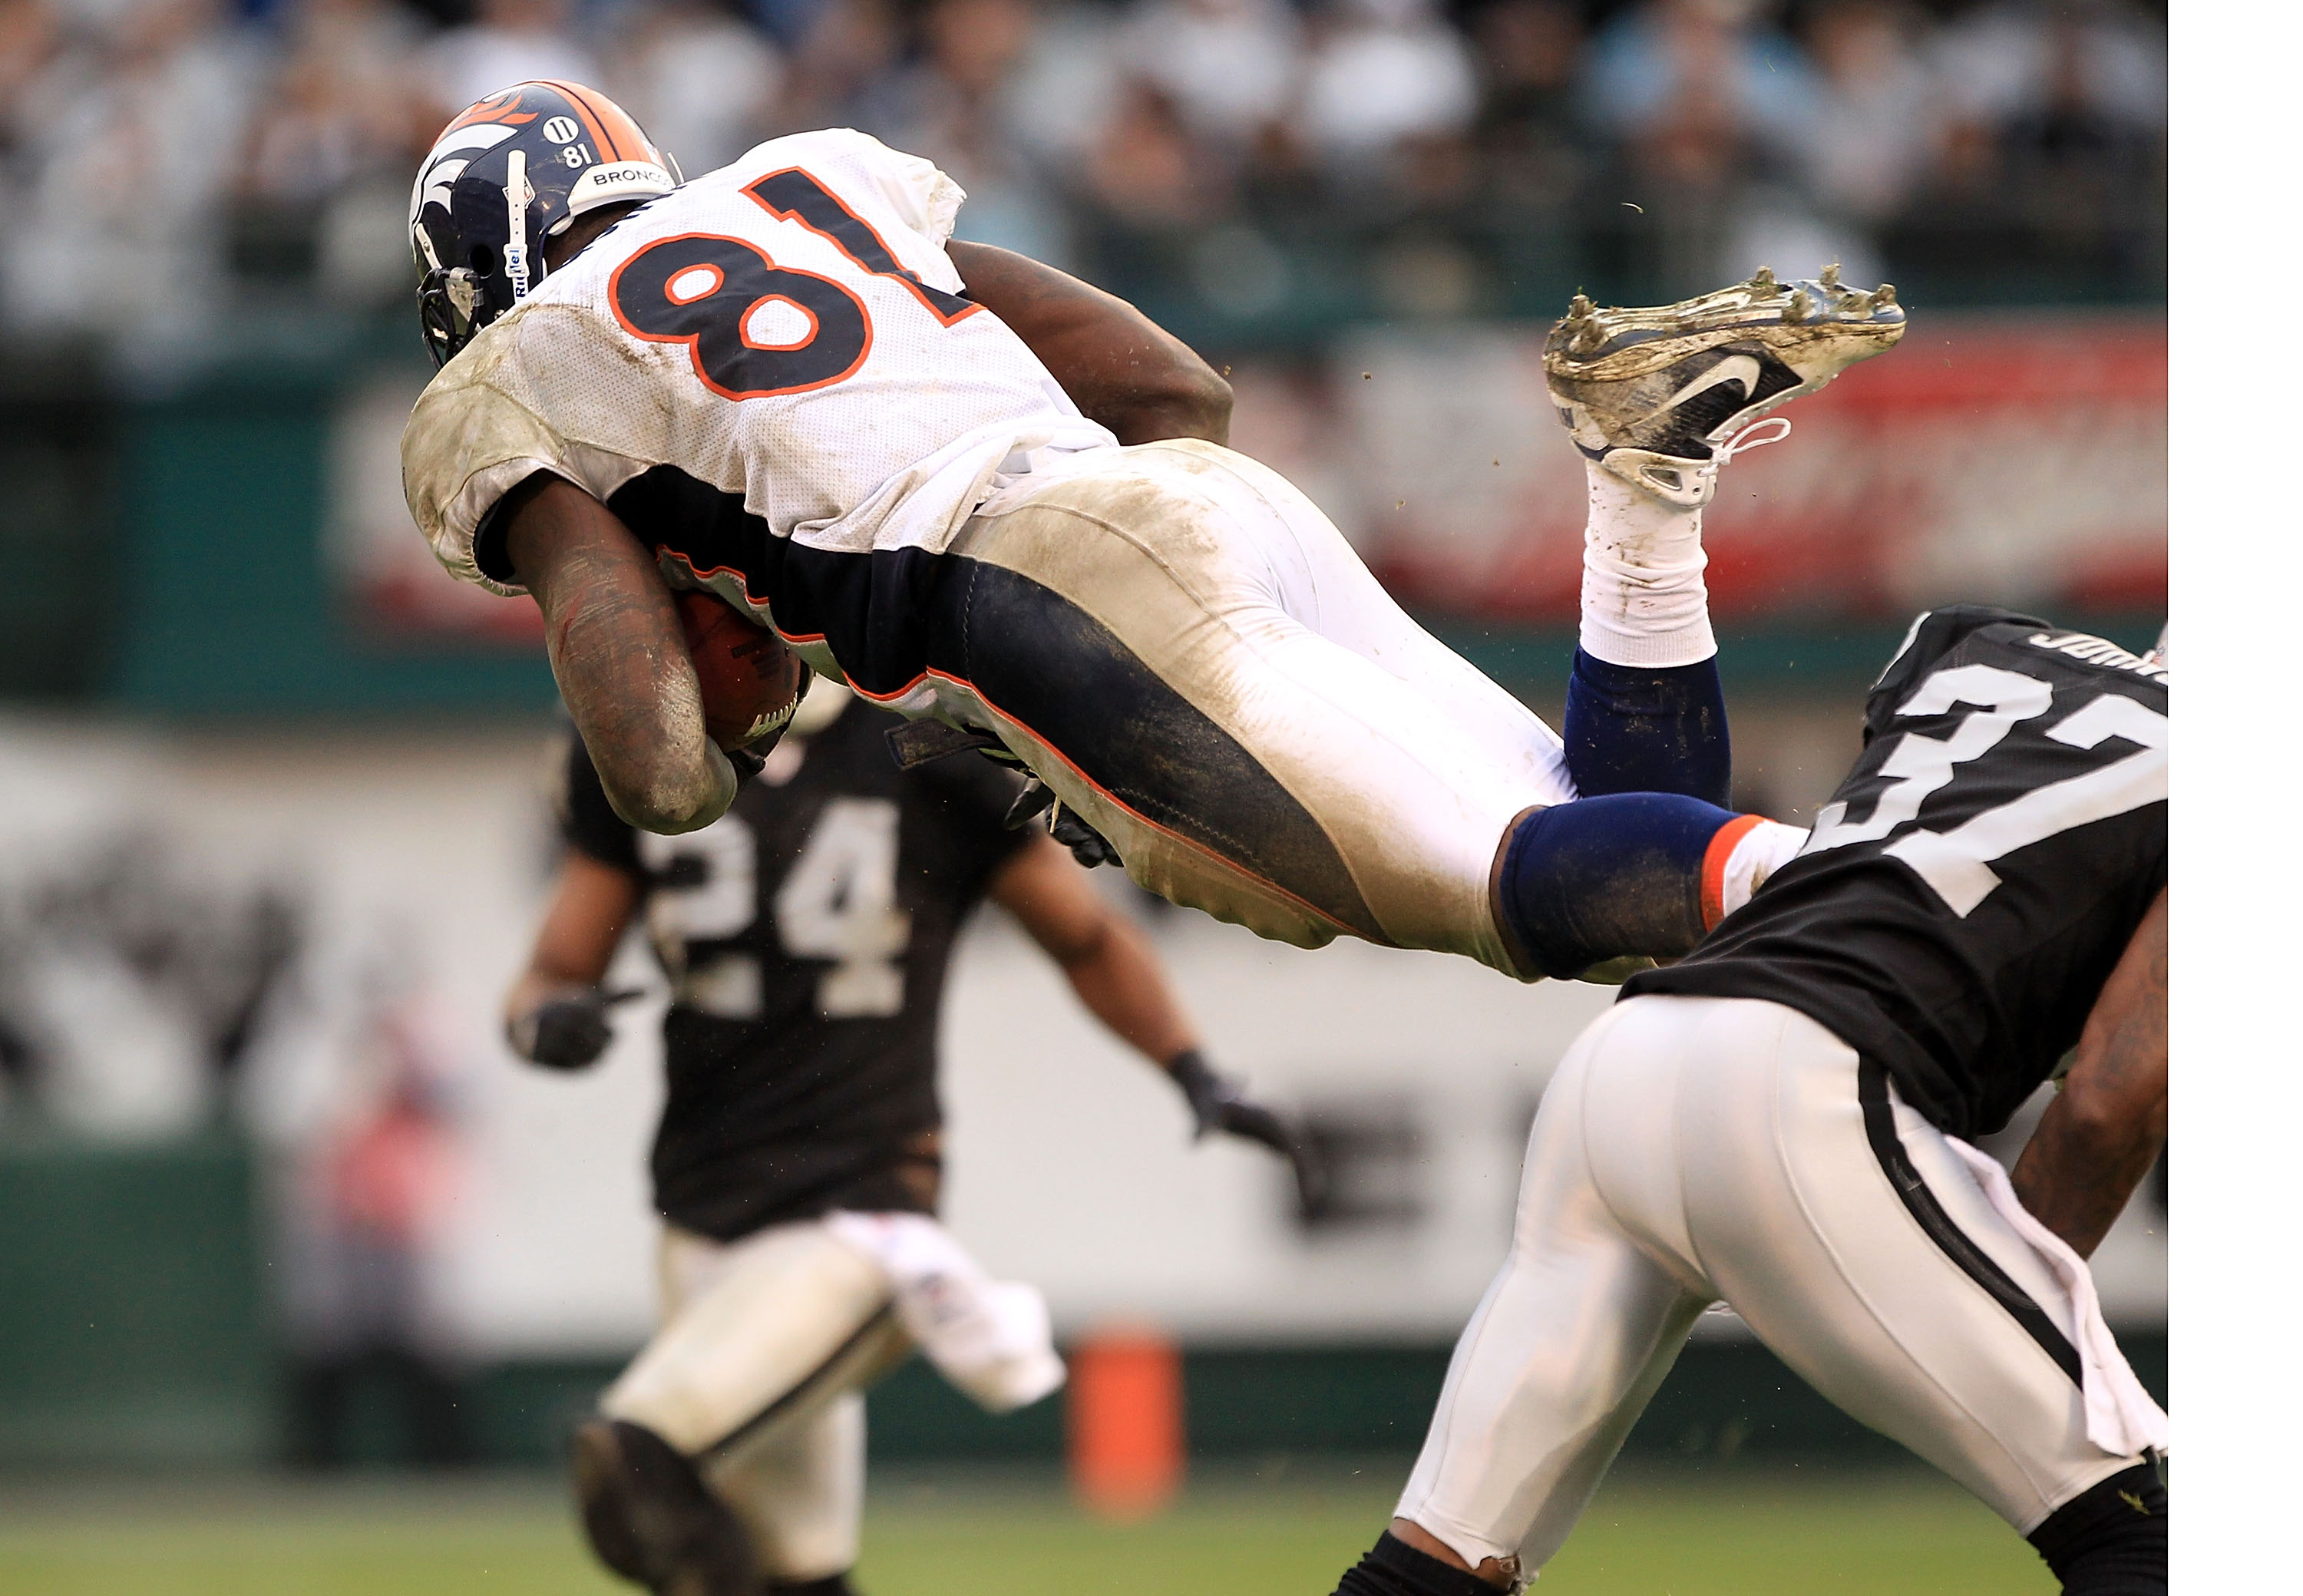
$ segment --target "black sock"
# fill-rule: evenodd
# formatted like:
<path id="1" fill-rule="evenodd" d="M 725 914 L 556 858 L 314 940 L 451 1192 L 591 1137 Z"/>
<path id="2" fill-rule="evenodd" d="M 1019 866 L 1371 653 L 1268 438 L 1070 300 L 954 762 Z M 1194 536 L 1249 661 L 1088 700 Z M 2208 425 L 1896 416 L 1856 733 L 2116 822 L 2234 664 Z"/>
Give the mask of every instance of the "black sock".
<path id="1" fill-rule="evenodd" d="M 1455 1567 L 1406 1544 L 1387 1531 L 1356 1566 L 1346 1573 L 1337 1589 L 1336 1596 L 1494 1596 L 1497 1588 L 1465 1571 Z"/>
<path id="2" fill-rule="evenodd" d="M 795 1583 L 769 1580 L 763 1587 L 763 1596 L 859 1596 L 844 1572 L 812 1581 Z"/>
<path id="3" fill-rule="evenodd" d="M 2168 1589 L 2168 1496 L 2154 1465 L 2146 1462 L 2104 1480 L 2058 1509 L 2028 1538 L 2061 1581 L 2067 1596 L 2164 1596 Z"/>

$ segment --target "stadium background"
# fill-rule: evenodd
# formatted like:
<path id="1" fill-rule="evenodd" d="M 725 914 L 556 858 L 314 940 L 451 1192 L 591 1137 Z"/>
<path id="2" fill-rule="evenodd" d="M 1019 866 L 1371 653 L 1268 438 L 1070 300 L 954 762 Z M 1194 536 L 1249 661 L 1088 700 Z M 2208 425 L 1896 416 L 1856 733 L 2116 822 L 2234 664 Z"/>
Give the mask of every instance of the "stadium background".
<path id="1" fill-rule="evenodd" d="M 1568 294 L 1658 301 L 1769 266 L 1897 282 L 1915 319 L 1902 350 L 1798 408 L 1796 443 L 1738 463 L 1707 529 L 1745 802 L 1801 818 L 1845 764 L 1862 687 L 1916 606 L 1958 596 L 2020 604 L 2139 646 L 2164 612 L 2164 10 L 2087 0 L 1960 4 L 1354 0 L 0 0 L 0 1592 L 130 1589 L 101 1571 L 152 1537 L 134 1589 L 192 1590 L 183 1525 L 249 1536 L 237 1589 L 451 1589 L 488 1560 L 587 1577 L 542 1476 L 568 1419 L 645 1332 L 651 1278 L 639 1156 L 654 1092 L 648 1015 L 635 1008 L 604 1069 L 578 1082 L 516 1069 L 495 1034 L 495 998 L 523 952 L 552 854 L 540 772 L 554 702 L 527 607 L 448 583 L 407 526 L 395 477 L 397 426 L 426 370 L 408 311 L 402 228 L 411 163 L 451 109 L 517 77 L 575 76 L 616 93 L 695 172 L 776 131 L 845 122 L 936 158 L 972 192 L 961 234 L 1031 251 L 1136 299 L 1230 372 L 1239 444 L 1303 483 L 1434 629 L 1548 714 L 1572 645 L 1582 481 L 1543 402 L 1534 348 Z M 1225 1063 L 1312 1116 L 1345 1176 L 1334 1204 L 1306 1225 L 1251 1151 L 1185 1148 L 1181 1108 L 1082 1020 L 1012 929 L 988 915 L 966 946 L 947 1024 L 955 1227 L 995 1268 L 1042 1284 L 1068 1338 L 1148 1326 L 1184 1345 L 1186 1427 L 1202 1493 L 1152 1527 L 1091 1532 L 1060 1506 L 1061 1404 L 983 1421 L 915 1365 L 874 1399 L 874 1456 L 893 1488 L 873 1531 L 881 1591 L 973 1590 L 966 1569 L 1031 1549 L 1051 1562 L 982 1588 L 1059 1589 L 1067 1555 L 1182 1569 L 1225 1547 L 1240 1590 L 1311 1590 L 1381 1517 L 1460 1322 L 1500 1253 L 1520 1140 L 1552 1062 L 1604 992 L 1510 986 L 1465 965 L 1346 945 L 1303 955 L 1147 901 L 1107 881 L 1147 921 Z M 1749 1557 L 1815 1566 L 1832 1533 L 1869 1590 L 1994 1527 L 1892 1472 L 1895 1449 L 1855 1430 L 1717 1317 L 1636 1435 L 1615 1575 L 1560 1567 L 1565 1590 L 1649 1589 Z M 2164 1169 L 2104 1251 L 2105 1299 L 2146 1379 L 2164 1395 Z M 2020 1556 L 1910 1589 L 2026 1589 Z M 443 1560 L 425 1577 L 390 1573 L 409 1525 Z M 1004 1493 L 990 1516 L 951 1507 L 955 1478 Z"/>

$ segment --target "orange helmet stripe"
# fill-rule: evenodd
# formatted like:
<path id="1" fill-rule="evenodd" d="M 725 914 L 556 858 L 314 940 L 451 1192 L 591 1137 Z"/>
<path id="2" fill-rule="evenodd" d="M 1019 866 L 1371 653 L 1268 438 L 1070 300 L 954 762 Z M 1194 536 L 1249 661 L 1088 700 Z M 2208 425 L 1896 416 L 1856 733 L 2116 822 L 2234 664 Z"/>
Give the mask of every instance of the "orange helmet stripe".
<path id="1" fill-rule="evenodd" d="M 661 164 L 660 156 L 636 121 L 618 105 L 603 97 L 584 90 L 586 94 L 596 101 L 602 124 L 609 130 L 614 140 L 625 146 L 630 153 L 626 158 Z"/>
<path id="2" fill-rule="evenodd" d="M 521 98 L 516 87 L 490 96 L 476 103 L 451 122 L 443 131 L 442 136 L 467 126 L 484 123 L 521 124 L 536 120 L 536 113 L 516 114 Z"/>
<path id="3" fill-rule="evenodd" d="M 574 106 L 601 148 L 604 160 L 654 162 L 655 155 L 636 122 L 612 101 L 582 86 L 561 80 L 539 80 L 561 93 Z"/>

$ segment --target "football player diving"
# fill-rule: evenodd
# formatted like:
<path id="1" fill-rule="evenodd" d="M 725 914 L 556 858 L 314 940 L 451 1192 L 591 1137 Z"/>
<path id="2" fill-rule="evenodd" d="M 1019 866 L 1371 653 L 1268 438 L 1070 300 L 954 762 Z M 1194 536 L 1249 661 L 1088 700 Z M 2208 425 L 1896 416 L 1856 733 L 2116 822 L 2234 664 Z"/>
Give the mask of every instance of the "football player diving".
<path id="1" fill-rule="evenodd" d="M 2071 1596 L 2164 1596 L 2168 1585 L 2165 1415 L 2140 1386 L 2105 1326 L 2086 1263 L 2164 1145 L 2167 1084 L 2167 691 L 2164 660 L 2004 611 L 1962 605 L 1922 615 L 1869 697 L 1862 753 L 1801 851 L 1685 960 L 1637 975 L 1569 1051 L 1546 1092 L 1530 1136 L 1511 1253 L 1460 1339 L 1425 1444 L 1388 1531 L 1337 1586 L 1339 1596 L 1479 1596 L 1522 1585 L 1557 1550 L 1703 1310 L 1723 1301 L 1817 1391 L 1958 1480 L 2029 1539 Z M 2061 1087 L 2010 1176 L 1970 1143 L 1999 1129 L 2064 1060 Z"/>
<path id="2" fill-rule="evenodd" d="M 1162 1067 L 1185 1094 L 1198 1132 L 1238 1134 L 1297 1157 L 1299 1182 L 1313 1177 L 1279 1118 L 1211 1070 L 1148 942 L 1042 830 L 1008 827 L 1018 780 L 985 760 L 946 760 L 904 771 L 890 758 L 884 731 L 898 720 L 821 680 L 760 773 L 712 825 L 671 838 L 637 830 L 612 809 L 581 742 L 571 739 L 560 810 L 568 849 L 529 964 L 508 1000 L 508 1030 L 519 1052 L 553 1069 L 588 1067 L 611 1040 L 603 978 L 628 925 L 642 917 L 674 988 L 662 1031 L 668 1092 L 651 1159 L 660 1237 L 661 1328 L 574 1437 L 576 1486 L 590 1541 L 609 1566 L 655 1591 L 688 1596 L 845 1596 L 857 1550 L 865 1471 L 864 1389 L 920 1344 L 964 1391 L 997 1411 L 1038 1398 L 1062 1377 L 1037 1295 L 988 1283 L 934 1220 L 942 1172 L 935 1042 L 947 967 L 962 922 L 984 897 L 1008 909 L 1107 1027 Z"/>
<path id="3" fill-rule="evenodd" d="M 1273 471 L 1226 448 L 1230 391 L 1197 356 L 1126 304 L 1026 258 L 950 237 L 963 192 L 931 164 L 844 129 L 783 137 L 688 182 L 620 109 L 581 85 L 529 81 L 502 90 L 458 116 L 423 162 L 410 202 L 425 334 L 441 367 L 403 435 L 403 477 L 414 520 L 454 574 L 541 605 L 553 672 L 614 810 L 645 831 L 671 835 L 708 824 L 730 806 L 738 773 L 707 735 L 670 589 L 707 588 L 777 633 L 815 671 L 1027 766 L 1075 835 L 1101 836 L 1136 882 L 1172 900 L 1303 947 L 1338 936 L 1461 953 L 1522 978 L 1576 976 L 1622 959 L 1683 954 L 1801 844 L 1800 830 L 1727 810 L 1729 743 L 1702 574 L 1701 516 L 1732 454 L 1789 429 L 1767 413 L 1897 341 L 1905 321 L 1892 289 L 1754 280 L 1660 310 L 1599 310 L 1580 297 L 1544 353 L 1550 393 L 1587 464 L 1590 500 L 1581 628 L 1562 736 L 1408 619 L 1310 500 Z"/>

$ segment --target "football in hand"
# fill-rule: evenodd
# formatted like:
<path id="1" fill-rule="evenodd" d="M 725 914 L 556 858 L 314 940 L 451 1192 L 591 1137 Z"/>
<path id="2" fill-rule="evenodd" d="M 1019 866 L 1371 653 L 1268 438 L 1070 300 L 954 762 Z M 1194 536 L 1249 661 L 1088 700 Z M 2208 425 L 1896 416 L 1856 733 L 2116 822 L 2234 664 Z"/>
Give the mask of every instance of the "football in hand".
<path id="1" fill-rule="evenodd" d="M 699 680 L 707 735 L 722 749 L 744 748 L 780 731 L 795 710 L 807 675 L 802 663 L 775 633 L 753 622 L 727 602 L 705 591 L 679 591 L 673 595 L 684 637 Z"/>

